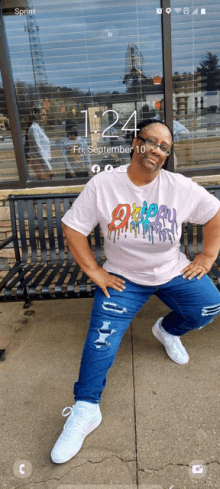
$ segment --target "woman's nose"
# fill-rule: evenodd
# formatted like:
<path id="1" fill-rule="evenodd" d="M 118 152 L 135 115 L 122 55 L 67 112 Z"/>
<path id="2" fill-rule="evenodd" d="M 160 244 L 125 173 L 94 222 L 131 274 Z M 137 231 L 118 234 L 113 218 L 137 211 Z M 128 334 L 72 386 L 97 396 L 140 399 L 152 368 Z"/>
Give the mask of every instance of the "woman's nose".
<path id="1" fill-rule="evenodd" d="M 161 152 L 159 147 L 157 146 L 156 148 L 152 148 L 151 150 L 154 154 L 161 155 Z"/>

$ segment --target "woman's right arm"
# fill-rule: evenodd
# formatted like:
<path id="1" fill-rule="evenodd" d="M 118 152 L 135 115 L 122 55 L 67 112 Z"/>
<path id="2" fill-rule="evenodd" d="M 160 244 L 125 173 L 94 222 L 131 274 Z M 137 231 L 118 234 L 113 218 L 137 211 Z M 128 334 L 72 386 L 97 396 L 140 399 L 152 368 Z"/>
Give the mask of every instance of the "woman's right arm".
<path id="1" fill-rule="evenodd" d="M 110 287 L 118 291 L 123 291 L 126 287 L 123 285 L 125 281 L 113 275 L 110 275 L 108 272 L 98 265 L 90 249 L 88 241 L 86 236 L 79 232 L 73 229 L 66 225 L 62 221 L 61 225 L 65 235 L 67 243 L 71 253 L 76 261 L 89 278 L 100 287 L 103 291 L 106 297 L 111 298 L 107 290 L 107 287 Z"/>

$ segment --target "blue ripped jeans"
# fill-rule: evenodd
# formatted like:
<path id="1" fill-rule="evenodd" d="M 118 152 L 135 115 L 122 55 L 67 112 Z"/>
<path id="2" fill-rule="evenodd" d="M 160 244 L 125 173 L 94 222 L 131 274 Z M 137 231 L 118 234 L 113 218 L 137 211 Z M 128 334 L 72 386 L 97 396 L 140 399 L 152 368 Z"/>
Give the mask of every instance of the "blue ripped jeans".
<path id="1" fill-rule="evenodd" d="M 145 286 L 134 283 L 121 276 L 117 275 L 125 281 L 126 290 L 119 292 L 109 287 L 110 300 L 106 297 L 100 288 L 96 286 L 90 323 L 83 351 L 78 381 L 74 385 L 74 401 L 81 400 L 97 403 L 101 402 L 101 396 L 106 384 L 106 375 L 115 358 L 123 336 L 136 314 L 152 295 L 156 296 L 169 307 L 172 311 L 163 318 L 162 327 L 170 334 L 180 336 L 194 329 L 199 329 L 210 323 L 220 312 L 220 293 L 209 277 L 205 275 L 199 280 L 195 277 L 190 280 L 179 275 L 167 283 L 156 286 Z"/>

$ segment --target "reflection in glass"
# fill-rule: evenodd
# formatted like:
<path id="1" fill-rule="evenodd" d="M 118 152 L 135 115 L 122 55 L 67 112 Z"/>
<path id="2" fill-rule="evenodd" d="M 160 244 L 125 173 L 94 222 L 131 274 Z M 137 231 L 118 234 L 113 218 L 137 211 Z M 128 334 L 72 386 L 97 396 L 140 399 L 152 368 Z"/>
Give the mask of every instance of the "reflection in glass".
<path id="1" fill-rule="evenodd" d="M 52 167 L 50 163 L 51 159 L 50 140 L 46 135 L 43 127 L 46 123 L 46 110 L 39 106 L 32 109 L 26 131 L 24 149 L 25 147 L 25 154 L 28 167 L 28 173 L 31 180 L 32 175 L 39 180 L 49 180 L 53 177 L 54 173 Z"/>
<path id="2" fill-rule="evenodd" d="M 65 124 L 66 138 L 57 141 L 57 146 L 60 146 L 62 155 L 64 159 L 66 167 L 66 171 L 65 178 L 75 178 L 92 176 L 91 167 L 91 160 L 87 144 L 86 139 L 79 136 L 78 123 L 73 119 L 67 119 Z"/>
<path id="3" fill-rule="evenodd" d="M 174 147 L 177 171 L 183 169 L 196 168 L 219 167 L 220 159 L 220 43 L 219 21 L 220 17 L 220 4 L 215 0 L 211 0 L 208 5 L 205 1 L 189 0 L 188 5 L 188 13 L 181 8 L 181 2 L 177 0 L 172 0 L 171 32 L 172 36 L 173 95 L 173 104 L 174 124 L 180 124 L 179 129 Z"/>
<path id="4" fill-rule="evenodd" d="M 51 0 L 42 1 L 36 0 L 33 4 L 35 12 L 24 16 L 4 16 L 14 79 L 16 83 L 16 92 L 22 129 L 27 147 L 27 134 L 32 124 L 40 124 L 36 121 L 29 121 L 34 107 L 39 105 L 47 112 L 44 126 L 40 125 L 49 141 L 48 146 L 47 164 L 52 166 L 53 180 L 64 178 L 72 179 L 91 175 L 92 167 L 97 164 L 103 169 L 108 163 L 117 166 L 130 162 L 130 147 L 131 135 L 140 120 L 151 117 L 159 117 L 160 102 L 164 97 L 164 85 L 162 63 L 161 16 L 156 12 L 160 5 L 160 1 L 133 0 L 119 4 L 117 0 L 112 0 L 110 4 L 105 0 L 67 2 L 58 4 Z M 42 179 L 43 173 L 39 170 L 42 165 L 42 152 L 40 161 L 38 152 L 28 151 L 29 178 Z M 68 120 L 75 129 L 76 135 L 67 131 Z M 49 148 L 51 155 L 49 160 Z"/>
<path id="5" fill-rule="evenodd" d="M 18 181 L 18 174 L 15 156 L 13 143 L 11 133 L 10 124 L 8 116 L 8 113 L 2 81 L 1 72 L 0 73 L 0 182 L 11 181 Z"/>

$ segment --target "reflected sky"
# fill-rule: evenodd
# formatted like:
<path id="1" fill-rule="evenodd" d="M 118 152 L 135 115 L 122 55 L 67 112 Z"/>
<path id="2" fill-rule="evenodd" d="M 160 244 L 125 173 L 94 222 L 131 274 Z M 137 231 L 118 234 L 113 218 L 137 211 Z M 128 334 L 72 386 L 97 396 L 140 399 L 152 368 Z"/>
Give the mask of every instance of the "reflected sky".
<path id="1" fill-rule="evenodd" d="M 125 75 L 125 59 L 128 43 L 135 43 L 143 56 L 143 73 L 147 78 L 162 74 L 161 15 L 157 14 L 156 9 L 160 7 L 160 0 L 128 0 L 124 1 L 92 0 L 81 2 L 71 0 L 63 2 L 56 0 L 33 0 L 39 32 L 40 42 L 49 83 L 93 92 L 108 91 L 126 92 L 126 85 L 122 83 Z M 220 31 L 219 27 L 220 13 L 220 5 L 219 0 L 213 0 L 209 2 L 205 0 L 171 0 L 172 52 L 173 73 L 194 72 L 199 63 L 205 60 L 207 50 L 220 57 Z M 34 83 L 28 35 L 23 28 L 27 22 L 26 16 L 16 16 L 4 16 L 14 80 Z M 183 7 L 189 7 L 190 15 L 183 15 Z M 200 15 L 201 7 L 206 8 L 206 15 Z M 191 14 L 199 6 L 199 15 Z M 180 13 L 175 12 L 174 8 L 182 8 Z"/>

